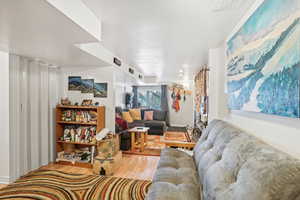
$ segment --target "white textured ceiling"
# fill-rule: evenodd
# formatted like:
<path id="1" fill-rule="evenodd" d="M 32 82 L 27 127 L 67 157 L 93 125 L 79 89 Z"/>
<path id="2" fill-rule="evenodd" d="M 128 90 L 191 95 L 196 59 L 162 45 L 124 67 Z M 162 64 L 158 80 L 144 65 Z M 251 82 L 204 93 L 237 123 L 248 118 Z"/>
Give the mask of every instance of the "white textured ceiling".
<path id="1" fill-rule="evenodd" d="M 82 29 L 76 24 L 44 0 L 0 0 L 0 51 L 7 51 L 11 53 L 38 59 L 48 63 L 60 66 L 107 66 L 109 63 L 104 62 L 89 54 L 82 51 L 73 45 L 76 44 L 90 42 L 97 42 L 98 40 Z"/>
<path id="2" fill-rule="evenodd" d="M 195 73 L 204 65 L 207 64 L 208 54 L 208 49 L 220 45 L 249 8 L 255 0 L 244 0 L 237 10 L 234 6 L 213 5 L 214 0 L 83 0 L 86 4 L 96 15 L 100 17 L 103 23 L 103 45 L 117 55 L 125 62 L 142 70 L 148 76 L 156 76 L 162 81 L 175 81 L 185 79 L 191 79 Z M 216 12 L 219 7 L 230 8 Z M 183 75 L 179 75 L 179 70 L 183 70 Z"/>

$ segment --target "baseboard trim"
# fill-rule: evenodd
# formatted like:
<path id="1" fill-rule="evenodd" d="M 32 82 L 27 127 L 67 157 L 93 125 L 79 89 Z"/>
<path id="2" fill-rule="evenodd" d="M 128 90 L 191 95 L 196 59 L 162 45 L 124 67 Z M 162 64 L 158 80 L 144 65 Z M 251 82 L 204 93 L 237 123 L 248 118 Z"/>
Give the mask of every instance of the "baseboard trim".
<path id="1" fill-rule="evenodd" d="M 3 177 L 1 177 L 0 175 L 0 184 L 9 184 L 10 182 L 10 177 L 1 176 Z"/>

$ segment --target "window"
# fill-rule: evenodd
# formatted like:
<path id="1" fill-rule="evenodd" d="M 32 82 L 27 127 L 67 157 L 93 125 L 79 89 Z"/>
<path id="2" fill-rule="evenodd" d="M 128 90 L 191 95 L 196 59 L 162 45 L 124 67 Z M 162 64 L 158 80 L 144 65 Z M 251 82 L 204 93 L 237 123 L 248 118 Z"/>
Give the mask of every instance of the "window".
<path id="1" fill-rule="evenodd" d="M 141 86 L 137 88 L 138 98 L 137 97 L 138 106 L 142 108 L 156 109 L 159 110 L 161 109 L 161 96 L 162 92 L 161 90 L 161 86 Z"/>

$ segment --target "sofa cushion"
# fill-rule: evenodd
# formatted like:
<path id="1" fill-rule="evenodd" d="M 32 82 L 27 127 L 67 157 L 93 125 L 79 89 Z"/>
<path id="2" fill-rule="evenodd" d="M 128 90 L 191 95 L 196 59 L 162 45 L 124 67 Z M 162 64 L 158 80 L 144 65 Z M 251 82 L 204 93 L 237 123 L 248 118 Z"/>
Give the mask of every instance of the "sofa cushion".
<path id="1" fill-rule="evenodd" d="M 143 120 L 134 120 L 133 122 L 128 124 L 129 129 L 130 128 L 139 127 L 144 127 L 145 125 L 145 121 Z"/>
<path id="2" fill-rule="evenodd" d="M 216 200 L 220 199 L 233 200 L 237 199 L 250 200 L 300 200 L 300 161 L 262 142 L 256 138 L 241 131 L 231 126 L 225 122 L 215 120 L 210 124 L 201 137 L 194 150 L 194 157 L 196 165 L 203 188 L 203 196 L 204 200 Z"/>
<path id="3" fill-rule="evenodd" d="M 172 168 L 176 169 L 185 168 L 189 168 L 195 171 L 196 171 L 195 162 L 194 164 L 193 157 L 184 152 L 175 149 L 169 148 L 165 148 L 161 153 L 161 157 L 157 168 Z"/>
<path id="4" fill-rule="evenodd" d="M 145 112 L 148 111 L 153 111 L 153 109 L 147 109 L 143 108 L 145 109 L 141 109 L 141 116 L 143 120 L 145 116 Z"/>
<path id="5" fill-rule="evenodd" d="M 179 159 L 183 158 L 188 160 L 190 161 L 188 162 L 193 161 L 193 157 L 182 151 L 177 149 L 171 148 L 164 148 L 161 152 L 161 159 L 166 158 L 170 158 Z"/>
<path id="6" fill-rule="evenodd" d="M 166 123 L 163 121 L 148 120 L 144 121 L 146 125 L 151 126 L 160 126 L 161 127 L 166 126 Z"/>
<path id="7" fill-rule="evenodd" d="M 147 120 L 153 120 L 153 111 L 145 111 L 144 114 L 144 118 L 142 119 Z"/>
<path id="8" fill-rule="evenodd" d="M 154 176 L 152 181 L 153 183 L 147 196 L 150 199 L 157 199 L 172 200 L 187 199 L 196 200 L 200 199 L 200 188 L 197 171 L 192 157 L 184 152 L 175 149 L 167 148 L 162 151 L 160 160 L 158 164 L 157 170 Z"/>
<path id="9" fill-rule="evenodd" d="M 141 110 L 139 109 L 129 109 L 129 112 L 133 120 L 142 120 L 141 114 Z"/>
<path id="10" fill-rule="evenodd" d="M 166 115 L 167 115 L 166 111 L 154 110 L 153 117 L 154 120 L 163 121 L 167 120 L 166 119 Z"/>
<path id="11" fill-rule="evenodd" d="M 126 122 L 131 123 L 133 122 L 133 120 L 129 112 L 122 112 L 122 117 Z"/>
<path id="12" fill-rule="evenodd" d="M 200 200 L 200 191 L 198 186 L 193 184 L 178 184 L 178 185 L 166 182 L 154 182 L 151 186 L 146 198 L 146 200 L 196 200 Z"/>
<path id="13" fill-rule="evenodd" d="M 152 181 L 155 182 L 166 182 L 171 183 L 177 185 L 184 184 L 188 184 L 199 185 L 197 175 L 197 171 L 191 168 L 180 168 L 166 167 L 162 167 L 158 169 L 154 176 Z"/>

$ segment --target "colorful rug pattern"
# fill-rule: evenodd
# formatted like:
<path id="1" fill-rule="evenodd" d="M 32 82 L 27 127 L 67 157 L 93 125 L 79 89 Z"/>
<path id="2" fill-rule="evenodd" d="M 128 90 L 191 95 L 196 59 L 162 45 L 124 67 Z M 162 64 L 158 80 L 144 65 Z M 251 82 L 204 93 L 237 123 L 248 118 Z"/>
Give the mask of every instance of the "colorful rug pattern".
<path id="1" fill-rule="evenodd" d="M 137 180 L 123 178 L 92 175 L 85 175 L 71 174 L 57 171 L 47 170 L 38 170 L 23 177 L 14 183 L 0 190 L 0 199 L 29 200 L 27 199 L 36 200 L 143 200 L 151 184 L 151 181 Z"/>
<path id="2" fill-rule="evenodd" d="M 191 139 L 189 134 L 187 133 L 189 132 L 166 132 L 164 135 L 164 139 L 165 141 L 184 142 L 191 142 Z"/>
<path id="3" fill-rule="evenodd" d="M 144 151 L 142 152 L 141 152 L 137 150 L 130 151 L 132 150 L 126 151 L 125 151 L 122 153 L 129 154 L 137 155 L 154 156 L 160 156 L 161 152 L 161 150 L 165 148 L 166 146 L 165 142 L 191 142 L 191 138 L 188 132 L 182 132 L 168 131 L 164 133 L 164 136 L 150 135 L 148 135 L 147 144 Z"/>

